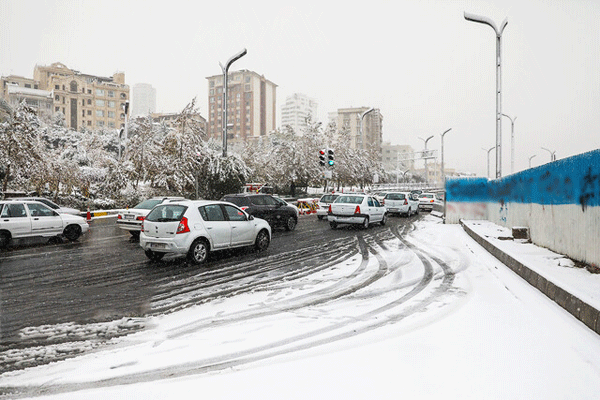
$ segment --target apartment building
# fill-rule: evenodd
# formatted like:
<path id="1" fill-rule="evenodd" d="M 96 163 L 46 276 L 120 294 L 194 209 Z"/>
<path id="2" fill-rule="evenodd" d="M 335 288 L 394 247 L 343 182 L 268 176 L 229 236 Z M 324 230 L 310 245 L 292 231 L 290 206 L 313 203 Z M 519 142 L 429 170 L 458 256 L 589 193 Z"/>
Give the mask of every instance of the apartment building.
<path id="1" fill-rule="evenodd" d="M 382 123 L 383 117 L 378 109 L 374 109 L 367 107 L 359 107 L 357 108 L 347 108 L 339 109 L 335 112 L 329 113 L 329 121 L 335 123 L 339 130 L 345 130 L 349 132 L 350 138 L 350 147 L 354 149 L 361 149 L 376 152 L 381 160 L 382 142 Z"/>
<path id="2" fill-rule="evenodd" d="M 227 107 L 228 119 L 228 140 L 233 144 L 255 140 L 270 133 L 276 129 L 276 91 L 277 85 L 255 72 L 247 70 L 240 70 L 234 72 L 230 72 L 228 78 L 228 103 Z M 208 82 L 208 136 L 217 139 L 222 138 L 223 126 L 223 75 L 214 75 L 206 78 Z"/>
<path id="3" fill-rule="evenodd" d="M 174 129 L 181 129 L 180 123 L 180 119 L 181 113 L 152 113 L 151 115 L 153 122 L 163 124 L 169 128 Z M 204 139 L 207 129 L 207 120 L 198 113 L 196 113 L 191 116 L 191 119 L 188 123 L 196 124 L 197 128 L 203 133 L 203 137 Z"/>
<path id="4" fill-rule="evenodd" d="M 393 145 L 389 142 L 384 142 L 382 145 L 382 165 L 385 170 L 391 173 L 397 171 L 401 174 L 407 171 L 414 170 L 416 155 L 412 147 L 408 145 Z"/>
<path id="5" fill-rule="evenodd" d="M 61 63 L 54 63 L 49 66 L 36 65 L 34 69 L 33 83 L 38 89 L 51 92 L 52 100 L 52 114 L 61 113 L 65 116 L 66 125 L 72 129 L 77 129 L 84 127 L 88 129 L 109 128 L 119 128 L 123 126 L 125 121 L 125 104 L 129 99 L 129 86 L 125 84 L 125 76 L 123 72 L 118 72 L 109 77 L 103 77 L 86 74 L 70 69 Z"/>
<path id="6" fill-rule="evenodd" d="M 133 85 L 131 103 L 131 117 L 141 116 L 145 116 L 156 112 L 156 89 L 151 84 L 145 83 L 137 83 Z"/>
<path id="7" fill-rule="evenodd" d="M 301 93 L 294 93 L 293 95 L 286 97 L 285 104 L 282 105 L 281 110 L 281 127 L 284 128 L 287 126 L 291 127 L 297 135 L 303 135 L 308 126 L 307 121 L 309 117 L 316 122 L 318 105 L 315 100 Z"/>
<path id="8" fill-rule="evenodd" d="M 0 92 L 2 97 L 11 108 L 15 109 L 20 103 L 24 102 L 35 111 L 40 118 L 48 120 L 52 117 L 53 97 L 51 91 L 41 90 L 38 83 L 32 79 L 14 75 L 5 76 L 0 78 Z"/>

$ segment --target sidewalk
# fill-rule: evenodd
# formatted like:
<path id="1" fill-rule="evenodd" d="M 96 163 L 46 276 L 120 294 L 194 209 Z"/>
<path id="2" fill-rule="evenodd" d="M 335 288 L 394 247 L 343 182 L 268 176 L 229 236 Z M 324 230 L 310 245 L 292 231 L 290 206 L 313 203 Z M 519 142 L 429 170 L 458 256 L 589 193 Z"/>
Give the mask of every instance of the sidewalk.
<path id="1" fill-rule="evenodd" d="M 544 248 L 535 245 L 525 240 L 513 238 L 511 229 L 502 227 L 485 220 L 461 220 L 461 225 L 470 236 L 493 255 L 519 275 L 582 322 L 596 333 L 600 334 L 600 274 L 591 273 L 586 269 L 578 266 L 573 260 Z"/>

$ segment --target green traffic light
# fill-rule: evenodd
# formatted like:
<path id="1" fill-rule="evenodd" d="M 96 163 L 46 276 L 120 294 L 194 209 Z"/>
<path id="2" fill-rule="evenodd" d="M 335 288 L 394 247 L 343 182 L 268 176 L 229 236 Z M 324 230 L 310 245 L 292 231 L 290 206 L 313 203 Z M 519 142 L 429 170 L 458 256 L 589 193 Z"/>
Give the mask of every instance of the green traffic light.
<path id="1" fill-rule="evenodd" d="M 334 161 L 333 160 L 329 160 L 328 164 L 329 162 L 329 166 L 333 166 L 334 165 Z"/>

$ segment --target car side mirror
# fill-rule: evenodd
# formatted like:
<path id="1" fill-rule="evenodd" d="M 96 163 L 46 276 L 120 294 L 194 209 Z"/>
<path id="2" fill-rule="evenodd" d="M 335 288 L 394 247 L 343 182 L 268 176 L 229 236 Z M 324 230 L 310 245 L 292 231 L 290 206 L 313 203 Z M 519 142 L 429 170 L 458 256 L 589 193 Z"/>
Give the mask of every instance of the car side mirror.
<path id="1" fill-rule="evenodd" d="M 253 215 L 249 215 L 248 217 L 248 221 L 250 221 L 254 220 L 254 216 Z"/>

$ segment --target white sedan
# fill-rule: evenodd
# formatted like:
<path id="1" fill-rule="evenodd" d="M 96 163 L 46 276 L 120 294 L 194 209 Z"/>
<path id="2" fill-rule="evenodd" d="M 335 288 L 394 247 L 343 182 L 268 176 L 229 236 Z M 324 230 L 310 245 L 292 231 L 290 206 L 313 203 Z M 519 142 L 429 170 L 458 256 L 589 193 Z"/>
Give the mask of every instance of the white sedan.
<path id="1" fill-rule="evenodd" d="M 70 214 L 60 214 L 39 201 L 27 200 L 8 200 L 6 201 L 0 201 L 0 248 L 5 247 L 14 239 L 18 239 L 30 237 L 52 237 L 63 236 L 72 241 L 77 240 L 81 235 L 89 230 L 89 226 L 83 217 Z"/>
<path id="2" fill-rule="evenodd" d="M 222 201 L 188 200 L 175 202 L 169 202 L 158 205 L 147 215 L 142 224 L 140 235 L 140 246 L 144 249 L 146 256 L 152 260 L 160 260 L 165 254 L 186 255 L 189 261 L 195 264 L 200 264 L 207 259 L 209 252 L 213 251 L 253 245 L 259 251 L 263 251 L 268 248 L 271 238 L 271 229 L 267 221 L 251 216 L 234 204 Z"/>
<path id="3" fill-rule="evenodd" d="M 385 225 L 387 218 L 387 213 L 385 207 L 375 198 L 369 195 L 361 194 L 341 194 L 334 202 L 329 205 L 328 213 L 327 217 L 332 229 L 336 229 L 339 224 L 356 224 L 361 225 L 364 229 L 368 228 L 370 224 L 379 222 L 381 225 Z"/>

